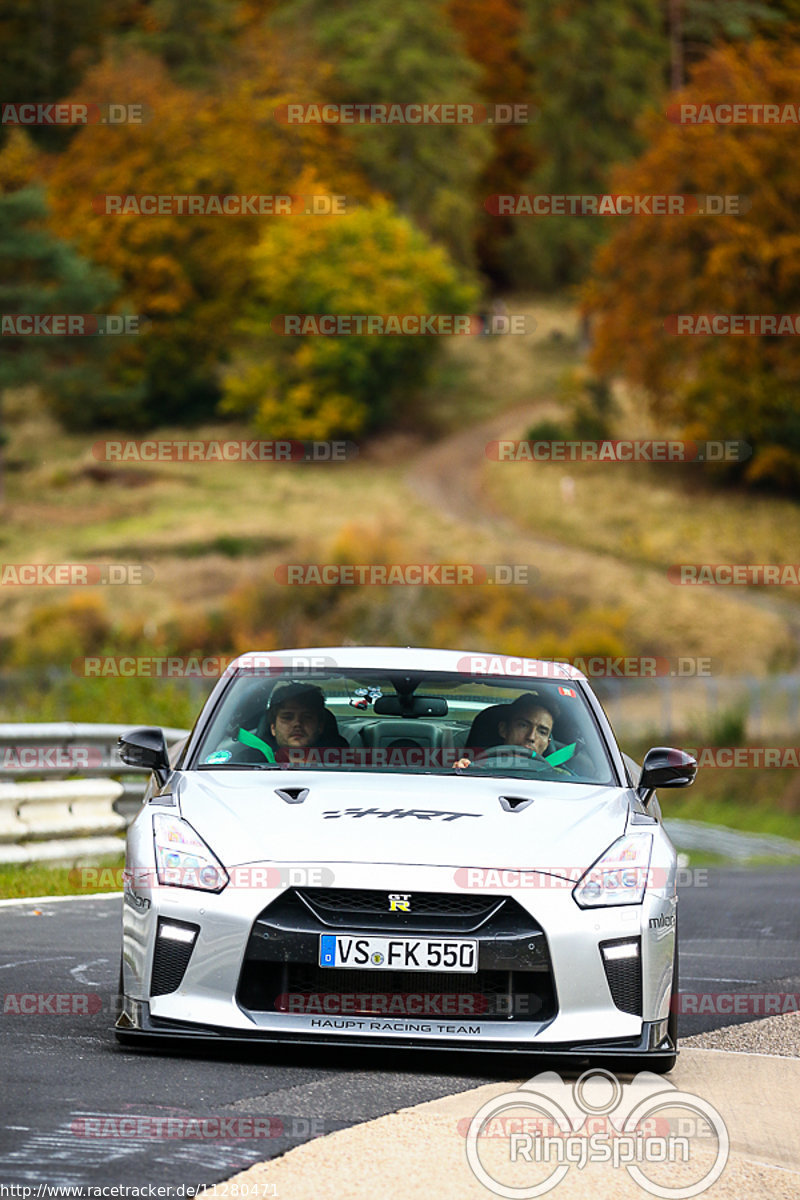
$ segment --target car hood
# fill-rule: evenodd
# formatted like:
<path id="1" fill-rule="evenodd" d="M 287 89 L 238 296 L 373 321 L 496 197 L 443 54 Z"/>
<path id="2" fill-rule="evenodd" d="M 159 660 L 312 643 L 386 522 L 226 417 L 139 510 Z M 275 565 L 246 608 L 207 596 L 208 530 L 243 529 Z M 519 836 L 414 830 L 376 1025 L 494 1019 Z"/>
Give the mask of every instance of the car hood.
<path id="1" fill-rule="evenodd" d="M 628 789 L 591 785 L 454 777 L 307 772 L 203 771 L 180 774 L 173 789 L 182 814 L 228 868 L 255 862 L 306 863 L 380 863 L 541 870 L 567 877 L 590 866 L 625 829 L 633 793 Z M 303 801 L 290 803 L 277 792 L 282 789 L 309 789 Z M 502 806 L 500 796 L 532 801 L 513 812 Z"/>

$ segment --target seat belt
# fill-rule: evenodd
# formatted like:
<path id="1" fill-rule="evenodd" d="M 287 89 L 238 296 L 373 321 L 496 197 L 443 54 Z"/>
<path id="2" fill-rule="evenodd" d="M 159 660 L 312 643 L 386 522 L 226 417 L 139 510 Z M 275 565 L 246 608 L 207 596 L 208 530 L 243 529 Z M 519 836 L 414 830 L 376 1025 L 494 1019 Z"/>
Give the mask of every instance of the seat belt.
<path id="1" fill-rule="evenodd" d="M 240 727 L 237 737 L 238 741 L 251 748 L 261 751 L 269 762 L 275 764 L 276 760 L 274 752 L 267 742 L 256 735 Z"/>

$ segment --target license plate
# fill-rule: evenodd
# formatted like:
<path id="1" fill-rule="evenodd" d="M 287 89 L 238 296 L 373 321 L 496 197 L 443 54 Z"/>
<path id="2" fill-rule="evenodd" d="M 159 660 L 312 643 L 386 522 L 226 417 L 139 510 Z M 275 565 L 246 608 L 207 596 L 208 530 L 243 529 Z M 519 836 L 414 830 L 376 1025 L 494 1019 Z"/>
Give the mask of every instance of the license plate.
<path id="1" fill-rule="evenodd" d="M 476 973 L 478 969 L 477 940 L 440 940 L 344 935 L 320 935 L 319 966 L 331 968 L 469 973 Z"/>

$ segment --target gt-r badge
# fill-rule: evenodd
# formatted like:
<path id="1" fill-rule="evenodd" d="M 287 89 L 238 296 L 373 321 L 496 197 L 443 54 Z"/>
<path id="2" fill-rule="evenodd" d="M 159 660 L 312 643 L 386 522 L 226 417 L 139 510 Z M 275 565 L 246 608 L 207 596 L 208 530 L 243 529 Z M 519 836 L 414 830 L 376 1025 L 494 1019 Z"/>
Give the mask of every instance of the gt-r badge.
<path id="1" fill-rule="evenodd" d="M 411 911 L 411 894 L 388 894 L 389 908 L 389 912 L 405 912 L 407 913 Z"/>

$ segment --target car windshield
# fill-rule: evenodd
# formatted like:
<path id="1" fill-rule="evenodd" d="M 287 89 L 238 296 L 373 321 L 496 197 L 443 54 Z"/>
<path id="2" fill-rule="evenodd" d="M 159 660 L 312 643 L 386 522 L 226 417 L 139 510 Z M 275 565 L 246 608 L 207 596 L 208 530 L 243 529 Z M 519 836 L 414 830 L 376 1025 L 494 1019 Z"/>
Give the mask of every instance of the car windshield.
<path id="1" fill-rule="evenodd" d="M 612 785 L 617 782 L 608 751 L 590 708 L 577 681 L 543 681 L 511 683 L 508 679 L 417 671 L 412 674 L 377 670 L 314 670 L 300 674 L 272 670 L 242 669 L 231 680 L 188 766 L 201 769 L 304 769 L 481 777 L 492 776 Z"/>

